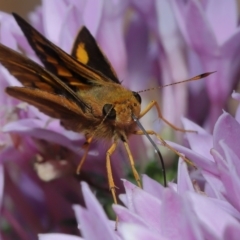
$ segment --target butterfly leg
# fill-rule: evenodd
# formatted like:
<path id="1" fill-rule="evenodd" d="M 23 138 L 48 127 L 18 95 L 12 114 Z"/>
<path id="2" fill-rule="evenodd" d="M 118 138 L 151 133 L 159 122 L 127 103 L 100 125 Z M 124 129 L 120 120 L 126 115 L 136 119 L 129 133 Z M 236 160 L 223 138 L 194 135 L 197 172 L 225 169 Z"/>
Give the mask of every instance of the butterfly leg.
<path id="1" fill-rule="evenodd" d="M 115 191 L 116 187 L 114 183 L 112 171 L 111 164 L 111 160 L 110 158 L 111 156 L 114 152 L 116 148 L 118 142 L 114 141 L 110 148 L 108 150 L 106 154 L 106 162 L 107 174 L 108 178 L 109 188 L 112 194 L 113 198 L 115 204 L 117 204 L 116 192 Z M 117 229 L 118 221 L 118 217 L 116 217 L 115 228 L 115 232 Z"/>
<path id="2" fill-rule="evenodd" d="M 180 157 L 187 163 L 192 166 L 196 168 L 196 167 L 192 162 L 192 161 L 187 158 L 182 154 L 178 151 L 168 144 L 167 143 L 164 139 L 155 132 L 151 130 L 146 130 L 147 134 L 151 135 L 155 135 L 162 144 L 162 145 L 166 147 L 170 150 L 172 151 Z M 132 134 L 139 135 L 145 135 L 145 133 L 143 131 L 139 130 L 137 131 L 136 131 Z"/>
<path id="3" fill-rule="evenodd" d="M 114 183 L 111 166 L 111 162 L 110 158 L 114 151 L 115 151 L 117 144 L 115 141 L 110 148 L 108 150 L 106 154 L 106 162 L 107 172 L 109 184 L 110 191 L 111 191 L 113 196 L 114 202 L 115 203 L 117 203 L 117 201 L 115 193 L 115 189 L 116 187 Z M 123 141 L 124 145 L 128 155 L 131 167 L 132 167 L 133 174 L 138 185 L 141 189 L 141 184 L 139 175 L 135 167 L 134 160 L 129 147 L 128 143 L 125 141 Z"/>
<path id="4" fill-rule="evenodd" d="M 179 128 L 164 118 L 161 112 L 161 110 L 159 104 L 155 101 L 151 101 L 145 109 L 140 113 L 139 118 L 139 119 L 145 115 L 147 113 L 155 106 L 157 110 L 158 114 L 158 117 L 164 121 L 164 122 L 175 130 L 183 132 L 197 132 L 192 130 L 187 130 L 180 128 Z"/>
<path id="5" fill-rule="evenodd" d="M 110 158 L 111 156 L 114 152 L 116 148 L 117 144 L 118 143 L 114 142 L 113 143 L 109 149 L 108 150 L 106 154 L 106 162 L 107 174 L 108 178 L 109 188 L 112 194 L 113 198 L 115 204 L 117 204 L 117 201 L 115 189 L 116 187 L 114 183 L 112 171 L 111 164 L 111 160 Z"/>
<path id="6" fill-rule="evenodd" d="M 78 165 L 76 172 L 78 174 L 80 174 L 81 169 L 86 159 L 88 152 L 89 152 L 90 144 L 92 141 L 93 137 L 90 137 L 86 138 L 86 141 L 82 147 L 85 149 L 85 152 L 83 156 Z"/>
<path id="7" fill-rule="evenodd" d="M 136 181 L 139 187 L 142 188 L 140 178 L 138 173 L 135 167 L 134 160 L 128 144 L 127 141 L 123 141 L 123 143 L 127 152 L 129 159 L 133 174 Z"/>

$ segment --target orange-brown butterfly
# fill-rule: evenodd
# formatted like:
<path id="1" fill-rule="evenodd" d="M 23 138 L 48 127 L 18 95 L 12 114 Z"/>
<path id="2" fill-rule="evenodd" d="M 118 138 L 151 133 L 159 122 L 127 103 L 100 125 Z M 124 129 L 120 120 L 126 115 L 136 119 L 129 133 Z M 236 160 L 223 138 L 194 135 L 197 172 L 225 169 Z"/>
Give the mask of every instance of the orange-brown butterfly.
<path id="1" fill-rule="evenodd" d="M 141 111 L 141 98 L 138 92 L 129 90 L 122 86 L 114 70 L 109 62 L 98 46 L 95 40 L 86 27 L 82 27 L 75 41 L 71 55 L 68 54 L 52 43 L 24 20 L 16 14 L 12 14 L 22 30 L 29 43 L 45 67 L 44 68 L 33 61 L 1 44 L 0 47 L 0 63 L 8 69 L 10 73 L 18 79 L 23 85 L 23 87 L 10 87 L 6 88 L 6 92 L 10 95 L 33 105 L 46 114 L 54 118 L 60 119 L 62 125 L 70 130 L 83 133 L 86 138 L 86 142 L 84 146 L 86 150 L 78 167 L 77 172 L 79 172 L 87 156 L 90 144 L 93 139 L 106 139 L 112 141 L 112 145 L 108 150 L 106 154 L 106 163 L 109 186 L 115 203 L 117 203 L 115 192 L 115 187 L 112 174 L 110 158 L 116 148 L 118 141 L 122 141 L 127 152 L 134 176 L 139 186 L 141 186 L 140 179 L 134 165 L 134 161 L 128 143 L 128 137 L 132 134 L 142 135 L 147 133 L 156 135 L 164 145 L 171 149 L 179 155 L 177 151 L 172 148 L 159 136 L 155 132 L 151 131 L 138 130 L 136 121 L 142 117 L 154 106 L 156 107 L 160 118 L 176 130 L 185 131 L 176 127 L 163 118 L 159 106 L 156 101 L 151 101 L 145 110 Z M 207 76 L 211 73 L 205 73 L 184 81 L 197 80 Z M 166 177 L 164 177 L 166 186 Z"/>

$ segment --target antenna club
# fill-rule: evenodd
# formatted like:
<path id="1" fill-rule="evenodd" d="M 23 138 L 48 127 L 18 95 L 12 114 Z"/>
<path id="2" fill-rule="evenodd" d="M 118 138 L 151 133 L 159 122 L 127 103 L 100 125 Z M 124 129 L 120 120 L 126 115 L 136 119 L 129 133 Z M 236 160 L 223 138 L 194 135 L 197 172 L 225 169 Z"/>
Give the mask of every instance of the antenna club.
<path id="1" fill-rule="evenodd" d="M 211 74 L 215 73 L 216 72 L 218 71 L 214 71 L 212 72 L 207 72 L 196 76 L 189 79 L 177 82 L 172 83 L 162 86 L 155 87 L 139 91 L 136 93 L 140 93 L 153 90 L 163 88 L 169 86 L 176 85 L 180 83 L 183 83 L 192 81 L 199 80 L 208 76 Z"/>

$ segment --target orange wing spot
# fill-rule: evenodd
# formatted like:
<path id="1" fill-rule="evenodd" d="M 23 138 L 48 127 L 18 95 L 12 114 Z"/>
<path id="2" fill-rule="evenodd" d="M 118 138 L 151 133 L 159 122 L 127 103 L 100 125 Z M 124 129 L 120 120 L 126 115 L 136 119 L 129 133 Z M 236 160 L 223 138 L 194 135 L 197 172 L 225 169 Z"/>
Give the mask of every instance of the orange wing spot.
<path id="1" fill-rule="evenodd" d="M 66 77 L 72 77 L 71 71 L 70 73 L 66 68 L 65 68 L 59 65 L 56 65 L 56 67 L 58 75 Z"/>
<path id="2" fill-rule="evenodd" d="M 36 49 L 37 49 L 42 52 L 44 52 L 43 48 L 41 47 L 37 44 L 35 45 Z"/>
<path id="3" fill-rule="evenodd" d="M 35 82 L 35 86 L 40 89 L 47 92 L 54 92 L 54 89 L 49 85 L 43 82 Z"/>
<path id="4" fill-rule="evenodd" d="M 89 57 L 87 52 L 85 48 L 85 44 L 84 43 L 80 43 L 77 47 L 76 51 L 76 55 L 78 60 L 79 61 L 84 64 L 87 64 L 89 60 Z"/>
<path id="5" fill-rule="evenodd" d="M 76 86 L 82 89 L 87 89 L 91 88 L 91 87 L 85 84 L 80 82 L 74 78 L 68 78 L 68 81 L 71 86 Z"/>
<path id="6" fill-rule="evenodd" d="M 46 61 L 51 63 L 54 64 L 58 64 L 58 61 L 50 56 L 46 56 Z"/>
<path id="7" fill-rule="evenodd" d="M 75 86 L 79 86 L 86 85 L 80 82 L 75 78 L 68 78 L 68 81 L 70 85 Z"/>

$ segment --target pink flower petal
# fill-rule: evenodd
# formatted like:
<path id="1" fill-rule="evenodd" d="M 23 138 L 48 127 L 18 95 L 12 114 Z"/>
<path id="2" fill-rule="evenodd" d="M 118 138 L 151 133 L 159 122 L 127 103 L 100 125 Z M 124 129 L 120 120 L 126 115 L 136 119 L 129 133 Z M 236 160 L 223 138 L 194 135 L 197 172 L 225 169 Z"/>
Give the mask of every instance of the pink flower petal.
<path id="1" fill-rule="evenodd" d="M 163 198 L 162 197 L 163 191 L 164 191 L 164 187 L 161 185 L 156 181 L 147 176 L 148 175 L 143 174 L 142 179 L 143 187 L 144 191 L 145 191 L 153 196 L 154 196 L 159 199 Z"/>
<path id="2" fill-rule="evenodd" d="M 222 149 L 219 144 L 220 140 L 224 140 L 228 145 L 231 145 L 231 148 L 237 156 L 240 156 L 240 150 L 239 146 L 240 138 L 240 124 L 229 114 L 225 112 L 219 117 L 219 118 L 215 125 L 214 129 L 213 138 L 213 146 L 220 154 L 224 156 L 224 153 Z"/>
<path id="3" fill-rule="evenodd" d="M 83 240 L 83 238 L 67 234 L 53 233 L 50 233 L 46 234 L 39 234 L 38 237 L 39 240 Z"/>
<path id="4" fill-rule="evenodd" d="M 213 159 L 209 159 L 187 148 L 172 142 L 166 141 L 167 143 L 175 149 L 182 153 L 189 159 L 199 167 L 197 168 L 200 168 L 205 171 L 207 171 L 213 174 L 218 174 L 218 172 L 216 168 L 216 164 L 214 163 Z M 204 152 L 203 154 L 205 154 Z"/>
<path id="5" fill-rule="evenodd" d="M 74 146 L 73 142 L 68 139 L 68 138 L 61 134 L 47 129 L 44 129 L 43 122 L 37 119 L 22 119 L 24 120 L 19 120 L 16 122 L 12 122 L 8 124 L 3 127 L 3 132 L 11 132 L 18 133 L 22 135 L 36 137 L 34 138 L 42 139 L 59 144 L 68 148 L 76 153 L 80 153 L 79 148 L 80 144 L 78 142 L 78 146 Z"/>
<path id="6" fill-rule="evenodd" d="M 83 19 L 85 24 L 93 35 L 96 36 L 99 26 L 101 22 L 101 18 L 104 18 L 103 13 L 103 11 L 104 1 L 87 0 L 86 2 L 83 14 Z"/>
<path id="7" fill-rule="evenodd" d="M 239 194 L 240 188 L 240 180 L 238 175 L 236 171 L 235 164 L 234 166 L 231 162 L 229 163 L 225 163 L 229 166 L 224 166 L 223 164 L 219 164 L 218 166 L 220 174 L 220 177 L 222 182 L 225 187 L 225 191 L 223 192 L 225 196 L 228 200 L 234 207 L 240 211 L 240 198 Z M 229 155 L 233 155 L 233 154 L 229 148 L 225 145 L 223 149 L 225 153 L 225 154 Z M 224 143 L 220 144 L 223 145 L 223 144 Z M 235 157 L 234 155 L 233 158 Z"/>
<path id="8" fill-rule="evenodd" d="M 127 240 L 131 240 L 135 239 L 140 240 L 171 240 L 166 238 L 165 238 L 160 235 L 155 233 L 152 231 L 148 229 L 139 227 L 138 225 L 130 224 L 123 224 L 119 227 L 119 231 L 122 237 L 122 239 Z"/>
<path id="9" fill-rule="evenodd" d="M 212 157 L 210 153 L 210 149 L 211 149 L 213 145 L 212 143 L 213 139 L 211 135 L 205 131 L 205 130 L 189 120 L 184 118 L 182 121 L 183 121 L 184 129 L 193 130 L 198 132 L 196 133 L 186 133 L 189 144 L 192 150 L 202 155 L 203 154 L 205 155 L 203 156 L 209 159 L 212 159 Z"/>
<path id="10" fill-rule="evenodd" d="M 54 0 L 50 1 L 46 0 L 43 0 L 43 7 L 42 5 L 43 13 L 43 23 L 45 34 L 46 37 L 51 41 L 56 44 L 60 43 L 59 42 L 60 33 L 62 25 L 66 12 L 66 10 L 69 6 L 63 1 Z M 54 12 L 55 14 L 52 13 Z"/>
<path id="11" fill-rule="evenodd" d="M 177 191 L 180 195 L 185 193 L 187 191 L 195 191 L 191 180 L 189 175 L 187 166 L 185 162 L 180 158 L 178 164 L 178 178 L 177 176 L 178 182 L 177 187 Z"/>
<path id="12" fill-rule="evenodd" d="M 169 189 L 165 189 L 164 195 L 162 200 L 163 202 L 161 206 L 161 212 L 159 216 L 160 220 L 159 226 L 161 235 L 162 235 L 168 239 L 180 240 L 183 239 L 189 240 L 194 239 L 202 239 L 202 235 L 200 230 L 196 223 L 195 215 L 193 216 L 189 208 L 189 204 L 179 195 L 173 191 Z"/>
<path id="13" fill-rule="evenodd" d="M 238 226 L 234 226 L 231 225 L 227 226 L 226 227 L 226 228 L 223 238 L 224 239 L 238 240 L 240 235 L 240 228 Z"/>
<path id="14" fill-rule="evenodd" d="M 102 239 L 116 239 L 116 237 L 114 229 L 111 229 L 107 217 L 102 208 L 93 194 L 86 183 L 82 182 L 81 184 L 82 186 L 82 190 L 87 210 L 82 207 L 76 205 L 73 207 L 75 212 L 75 214 L 80 225 L 81 232 L 85 239 L 97 239 L 101 236 Z"/>
<path id="15" fill-rule="evenodd" d="M 238 101 L 240 101 L 240 93 L 233 91 L 232 95 L 230 96 L 233 98 Z"/>
<path id="16" fill-rule="evenodd" d="M 217 39 L 219 45 L 221 45 L 229 38 L 233 35 L 236 29 L 238 20 L 237 11 L 237 5 L 235 0 L 231 0 L 227 1 L 223 0 L 219 0 L 217 5 L 214 1 L 209 0 L 208 2 L 207 0 L 206 14 L 209 23 Z"/>
<path id="17" fill-rule="evenodd" d="M 128 202 L 128 206 L 129 210 L 143 218 L 148 225 L 151 226 L 157 230 L 159 227 L 160 222 L 159 221 L 161 201 L 146 192 L 139 188 L 135 186 L 129 182 L 125 180 L 124 185 L 126 192 Z"/>
<path id="18" fill-rule="evenodd" d="M 193 208 L 194 211 L 202 227 L 202 231 L 206 234 L 204 234 L 205 238 L 212 239 L 222 239 L 222 236 L 224 236 L 224 233 L 227 226 L 232 226 L 239 227 L 239 225 L 238 221 L 226 212 L 220 208 L 213 202 L 208 199 L 208 197 L 203 196 L 192 193 L 188 193 L 188 197 L 191 201 Z"/>
<path id="19" fill-rule="evenodd" d="M 188 36 L 191 40 L 192 47 L 197 51 L 200 56 L 203 55 L 209 55 L 207 54 L 212 53 L 216 54 L 218 51 L 218 45 L 216 39 L 207 19 L 200 4 L 200 2 L 191 0 L 189 1 L 188 1 L 185 7 L 185 21 L 186 27 L 188 31 Z M 201 36 L 200 38 L 198 37 Z"/>
<path id="20" fill-rule="evenodd" d="M 117 73 L 120 80 L 125 79 L 126 73 L 126 69 L 127 55 L 125 46 L 124 42 L 122 24 L 121 18 L 115 16 L 121 16 L 124 12 L 124 1 L 120 1 L 114 4 L 109 0 L 105 2 L 104 15 L 101 22 L 101 31 L 98 31 L 97 35 L 97 39 L 99 44 L 110 61 Z M 107 2 L 110 5 L 106 6 Z M 110 7 L 113 6 L 113 8 Z"/>
<path id="21" fill-rule="evenodd" d="M 148 227 L 148 226 L 143 219 L 136 214 L 133 213 L 127 209 L 119 205 L 113 205 L 114 212 L 115 212 L 118 217 L 119 221 L 118 226 L 119 226 L 123 223 L 133 223 L 144 226 L 144 227 Z"/>

